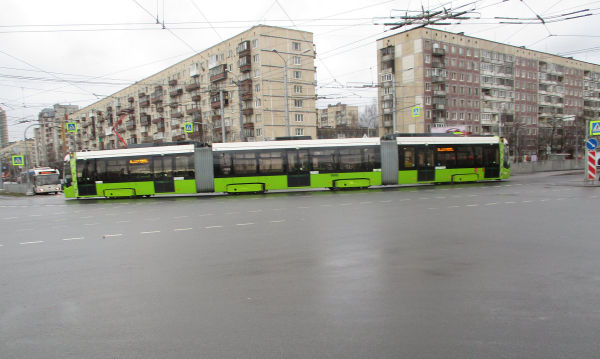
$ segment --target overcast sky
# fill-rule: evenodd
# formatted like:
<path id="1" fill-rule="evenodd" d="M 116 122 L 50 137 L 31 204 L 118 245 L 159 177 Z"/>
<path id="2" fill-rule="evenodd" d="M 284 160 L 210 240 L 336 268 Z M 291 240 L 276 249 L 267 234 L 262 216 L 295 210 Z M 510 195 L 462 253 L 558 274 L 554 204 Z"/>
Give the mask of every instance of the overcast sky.
<path id="1" fill-rule="evenodd" d="M 406 11 L 439 10 L 470 11 L 462 22 L 435 28 L 481 38 L 573 57 L 587 62 L 600 63 L 600 1 L 568 0 L 493 0 L 433 1 L 283 0 L 223 1 L 179 0 L 106 0 L 98 1 L 76 0 L 1 0 L 0 5 L 0 106 L 7 112 L 10 140 L 21 140 L 26 126 L 36 121 L 39 111 L 56 103 L 86 106 L 137 81 L 258 24 L 295 28 L 313 33 L 317 52 L 317 107 L 322 108 L 337 102 L 365 106 L 376 100 L 376 91 L 372 88 L 362 88 L 377 82 L 376 39 L 397 33 L 409 27 L 392 31 L 382 23 L 393 21 L 388 17 L 406 15 Z M 516 18 L 517 24 L 500 24 L 502 16 Z M 33 130 L 28 130 L 27 137 L 33 137 Z M 589 16 L 566 20 L 579 15 Z"/>

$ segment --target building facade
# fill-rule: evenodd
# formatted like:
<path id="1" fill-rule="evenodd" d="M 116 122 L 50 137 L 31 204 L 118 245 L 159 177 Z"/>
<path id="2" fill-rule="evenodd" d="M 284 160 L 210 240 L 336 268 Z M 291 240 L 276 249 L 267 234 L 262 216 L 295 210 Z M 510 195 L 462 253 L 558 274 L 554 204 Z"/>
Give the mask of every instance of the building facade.
<path id="1" fill-rule="evenodd" d="M 36 152 L 36 147 L 34 139 L 26 139 L 28 140 L 14 142 L 0 149 L 0 162 L 2 165 L 2 175 L 5 181 L 16 181 L 18 178 L 20 173 L 26 171 L 27 167 L 33 167 L 29 164 L 34 164 L 39 161 Z M 25 166 L 12 166 L 12 155 L 20 155 L 25 157 Z"/>
<path id="2" fill-rule="evenodd" d="M 395 132 L 419 133 L 442 132 L 458 129 L 476 134 L 499 134 L 509 140 L 513 156 L 530 154 L 544 155 L 552 152 L 581 152 L 586 119 L 597 119 L 600 109 L 600 66 L 559 56 L 458 34 L 425 28 L 418 28 L 377 40 L 379 84 L 380 135 Z"/>
<path id="3" fill-rule="evenodd" d="M 317 133 L 317 138 L 323 139 L 340 138 L 349 138 L 373 135 L 375 131 L 369 132 L 368 128 L 360 126 L 359 119 L 359 111 L 358 106 L 351 106 L 341 103 L 330 105 L 326 108 L 317 110 L 317 122 L 318 126 Z"/>
<path id="4" fill-rule="evenodd" d="M 39 126 L 36 130 L 36 136 L 35 137 L 38 161 L 37 166 L 46 166 L 54 168 L 61 168 L 65 153 L 75 149 L 77 139 L 73 134 L 65 132 L 65 127 L 69 115 L 77 112 L 79 106 L 71 105 L 64 105 L 56 104 L 51 108 L 43 109 L 38 116 Z"/>
<path id="5" fill-rule="evenodd" d="M 269 140 L 288 135 L 306 135 L 316 138 L 314 43 L 312 33 L 277 27 L 259 25 L 220 43 L 87 107 L 83 108 L 70 116 L 70 121 L 77 123 L 78 129 L 75 144 L 76 150 L 91 150 L 119 148 L 129 144 L 170 142 L 188 140 L 202 141 L 207 143 L 218 142 Z M 185 124 L 193 124 L 193 132 L 186 132 Z"/>
<path id="6" fill-rule="evenodd" d="M 1 107 L 0 110 L 0 149 L 9 145 L 8 128 L 6 113 Z"/>

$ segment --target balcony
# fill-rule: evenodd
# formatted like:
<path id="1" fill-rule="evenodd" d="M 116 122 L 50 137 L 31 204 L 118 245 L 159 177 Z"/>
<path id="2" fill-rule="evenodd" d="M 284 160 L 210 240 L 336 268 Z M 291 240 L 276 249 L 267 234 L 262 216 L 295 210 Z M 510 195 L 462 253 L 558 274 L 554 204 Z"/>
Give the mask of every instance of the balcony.
<path id="1" fill-rule="evenodd" d="M 433 48 L 432 53 L 433 56 L 445 56 L 445 50 L 442 48 Z"/>
<path id="2" fill-rule="evenodd" d="M 129 130 L 135 130 L 136 128 L 136 123 L 133 121 L 127 121 L 126 124 L 126 129 Z"/>
<path id="3" fill-rule="evenodd" d="M 432 83 L 441 83 L 445 82 L 445 78 L 441 76 L 432 76 Z"/>
<path id="4" fill-rule="evenodd" d="M 191 98 L 193 102 L 200 102 L 201 100 L 201 95 L 197 94 L 197 95 L 192 96 L 192 98 Z"/>
<path id="5" fill-rule="evenodd" d="M 122 133 L 128 132 L 127 131 L 127 129 L 123 126 L 119 126 L 121 127 L 117 128 L 117 132 Z"/>
<path id="6" fill-rule="evenodd" d="M 390 120 L 384 120 L 383 123 L 383 127 L 392 127 L 392 121 Z"/>
<path id="7" fill-rule="evenodd" d="M 169 107 L 173 109 L 173 108 L 177 108 L 180 105 L 179 102 L 175 101 L 172 101 L 169 103 Z"/>
<path id="8" fill-rule="evenodd" d="M 178 134 L 180 135 L 176 135 L 172 137 L 172 141 L 177 142 L 177 141 L 181 141 L 185 140 L 185 134 Z"/>
<path id="9" fill-rule="evenodd" d="M 251 41 L 247 40 L 242 42 L 237 46 L 236 50 L 238 54 L 238 56 L 242 57 L 250 54 L 250 42 Z"/>
<path id="10" fill-rule="evenodd" d="M 211 94 L 211 108 L 216 109 L 220 108 L 221 106 L 220 96 L 219 93 L 213 93 L 215 94 Z M 223 98 L 224 102 L 223 106 L 227 106 L 229 103 L 229 93 L 227 92 L 223 92 Z"/>
<path id="11" fill-rule="evenodd" d="M 243 128 L 246 129 L 254 129 L 254 122 L 246 122 L 243 124 Z"/>
<path id="12" fill-rule="evenodd" d="M 150 121 L 154 124 L 159 124 L 163 123 L 164 125 L 164 118 L 162 117 L 158 117 L 151 120 L 153 121 Z"/>
<path id="13" fill-rule="evenodd" d="M 445 104 L 433 104 L 433 109 L 440 110 L 444 110 L 445 108 Z"/>
<path id="14" fill-rule="evenodd" d="M 153 140 L 163 140 L 165 137 L 164 133 L 157 133 L 152 136 Z"/>
<path id="15" fill-rule="evenodd" d="M 135 100 L 133 96 L 129 96 L 131 97 L 128 97 L 128 101 L 129 103 L 133 103 Z"/>
<path id="16" fill-rule="evenodd" d="M 386 94 L 382 96 L 382 100 L 385 101 L 392 101 L 393 99 L 393 95 L 391 94 Z"/>
<path id="17" fill-rule="evenodd" d="M 179 96 L 183 94 L 183 89 L 181 88 L 177 88 L 169 93 L 169 96 L 172 98 Z"/>
<path id="18" fill-rule="evenodd" d="M 184 115 L 183 111 L 179 110 L 181 111 L 176 112 L 172 112 L 171 115 L 172 118 L 182 118 Z"/>
<path id="19" fill-rule="evenodd" d="M 446 91 L 442 90 L 434 90 L 433 92 L 433 96 L 436 97 L 445 97 L 446 95 Z"/>
<path id="20" fill-rule="evenodd" d="M 186 110 L 186 112 L 187 115 L 192 115 L 196 113 L 199 113 L 200 112 L 200 108 L 198 107 L 193 107 Z"/>
<path id="21" fill-rule="evenodd" d="M 143 113 L 142 113 L 140 117 L 140 125 L 150 125 L 151 121 L 151 116 L 147 114 Z"/>
<path id="22" fill-rule="evenodd" d="M 244 108 L 242 112 L 244 116 L 249 116 L 253 114 L 253 108 L 246 108 L 245 110 Z"/>
<path id="23" fill-rule="evenodd" d="M 227 65 L 223 64 L 215 67 L 209 70 L 210 76 L 210 82 L 214 82 L 226 79 L 227 77 Z"/>
<path id="24" fill-rule="evenodd" d="M 159 132 L 163 132 L 163 133 L 165 132 L 165 128 L 164 123 L 160 123 L 158 124 L 157 125 L 157 131 Z"/>
<path id="25" fill-rule="evenodd" d="M 442 62 L 435 61 L 431 63 L 431 67 L 434 68 L 441 68 L 441 69 L 445 68 L 445 64 Z"/>
<path id="26" fill-rule="evenodd" d="M 168 85 L 172 87 L 172 86 L 176 86 L 177 84 L 177 80 L 175 79 L 171 80 L 169 80 L 168 83 Z"/>
<path id="27" fill-rule="evenodd" d="M 161 103 L 163 100 L 163 96 L 162 92 L 156 92 L 151 95 L 151 103 L 154 104 Z"/>
<path id="28" fill-rule="evenodd" d="M 170 122 L 171 126 L 171 129 L 175 129 L 180 128 L 181 125 L 180 120 L 174 119 L 173 118 Z"/>
<path id="29" fill-rule="evenodd" d="M 242 73 L 251 71 L 251 58 L 249 53 L 248 55 L 244 56 L 240 56 L 239 60 L 238 61 L 238 66 L 240 70 Z"/>
<path id="30" fill-rule="evenodd" d="M 126 107 L 128 108 L 123 108 L 118 111 L 117 110 L 117 115 L 120 116 L 128 114 L 130 114 L 134 113 L 135 109 L 132 107 Z"/>
<path id="31" fill-rule="evenodd" d="M 185 88 L 187 92 L 190 92 L 200 88 L 200 84 L 196 82 L 194 82 L 185 86 Z"/>
<path id="32" fill-rule="evenodd" d="M 253 99 L 253 93 L 250 91 L 246 92 L 242 92 L 241 99 L 242 97 L 242 101 L 249 101 Z"/>
<path id="33" fill-rule="evenodd" d="M 148 107 L 150 105 L 150 101 L 148 96 L 141 97 L 139 103 L 140 107 Z"/>

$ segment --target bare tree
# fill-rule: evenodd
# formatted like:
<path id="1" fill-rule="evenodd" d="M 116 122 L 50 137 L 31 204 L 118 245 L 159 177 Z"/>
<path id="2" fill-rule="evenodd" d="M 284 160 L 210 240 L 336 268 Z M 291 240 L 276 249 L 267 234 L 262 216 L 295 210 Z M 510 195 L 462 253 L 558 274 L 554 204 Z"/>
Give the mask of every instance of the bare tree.
<path id="1" fill-rule="evenodd" d="M 371 104 L 366 106 L 363 111 L 359 115 L 359 119 L 360 125 L 368 128 L 369 129 L 376 129 L 378 126 L 378 107 L 375 99 Z M 371 134 L 371 131 L 368 132 Z"/>

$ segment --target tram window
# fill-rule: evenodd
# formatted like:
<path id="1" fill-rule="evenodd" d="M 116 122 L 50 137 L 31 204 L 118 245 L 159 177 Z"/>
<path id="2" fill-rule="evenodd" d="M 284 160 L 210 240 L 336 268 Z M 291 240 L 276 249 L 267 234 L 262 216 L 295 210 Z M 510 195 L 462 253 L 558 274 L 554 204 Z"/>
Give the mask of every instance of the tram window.
<path id="1" fill-rule="evenodd" d="M 414 148 L 407 147 L 403 147 L 401 150 L 400 157 L 401 164 L 400 168 L 403 169 L 413 169 L 415 166 L 415 155 Z"/>
<path id="2" fill-rule="evenodd" d="M 372 147 L 362 148 L 363 160 L 363 170 L 368 171 L 372 171 L 373 169 L 377 169 L 381 168 L 381 164 L 380 153 L 379 148 L 375 146 L 370 146 Z"/>
<path id="3" fill-rule="evenodd" d="M 267 152 L 262 152 L 258 153 L 259 174 L 263 175 L 276 174 L 283 174 L 285 171 L 284 166 L 284 162 L 283 153 L 280 151 L 271 151 Z"/>
<path id="4" fill-rule="evenodd" d="M 495 167 L 499 165 L 499 154 L 498 147 L 496 146 L 488 146 L 484 148 L 484 165 L 487 167 Z"/>
<path id="5" fill-rule="evenodd" d="M 436 147 L 436 166 L 439 166 L 447 168 L 457 168 L 456 161 L 456 151 L 455 147 L 446 145 Z"/>
<path id="6" fill-rule="evenodd" d="M 293 174 L 300 173 L 304 173 L 309 171 L 309 163 L 310 165 L 309 159 L 308 150 L 287 150 L 287 172 Z"/>
<path id="7" fill-rule="evenodd" d="M 230 153 L 219 152 L 215 152 L 213 157 L 214 165 L 214 172 L 216 177 L 225 177 L 231 175 L 232 166 L 231 157 Z"/>
<path id="8" fill-rule="evenodd" d="M 90 159 L 88 160 L 78 160 L 76 164 L 77 170 L 77 179 L 78 183 L 83 184 L 95 183 L 97 177 L 96 170 L 96 159 Z"/>
<path id="9" fill-rule="evenodd" d="M 311 149 L 310 153 L 311 157 L 311 168 L 313 171 L 326 172 L 333 172 L 337 171 L 336 149 L 333 148 L 329 149 Z"/>
<path id="10" fill-rule="evenodd" d="M 175 155 L 174 159 L 175 163 L 175 167 L 173 173 L 173 177 L 182 177 L 185 179 L 193 179 L 195 178 L 193 158 L 192 154 L 178 154 L 180 155 Z"/>
<path id="11" fill-rule="evenodd" d="M 65 161 L 64 164 L 63 172 L 64 178 L 64 186 L 69 187 L 72 185 L 72 179 L 70 163 L 69 161 Z"/>
<path id="12" fill-rule="evenodd" d="M 249 152 L 238 152 L 232 154 L 233 160 L 232 158 L 233 168 L 233 174 L 237 176 L 249 176 L 257 174 L 257 168 L 256 153 L 248 151 Z"/>
<path id="13" fill-rule="evenodd" d="M 98 174 L 103 173 L 101 180 L 107 183 L 123 182 L 127 180 L 128 176 L 127 168 L 126 159 L 122 158 L 116 158 L 114 159 L 108 159 L 98 160 L 98 165 L 102 166 L 103 172 L 98 167 Z"/>
<path id="14" fill-rule="evenodd" d="M 434 155 L 433 151 L 429 148 L 427 147 L 423 147 L 425 148 L 420 148 L 416 153 L 416 163 L 418 168 L 429 168 L 433 166 L 434 160 Z"/>
<path id="15" fill-rule="evenodd" d="M 127 158 L 127 162 L 129 170 L 129 181 L 152 181 L 152 176 L 151 162 L 149 157 L 131 157 Z"/>
<path id="16" fill-rule="evenodd" d="M 456 163 L 457 168 L 470 168 L 474 167 L 474 159 L 473 150 L 471 146 L 456 146 L 456 157 L 457 165 Z"/>
<path id="17" fill-rule="evenodd" d="M 358 171 L 362 170 L 362 162 L 361 158 L 362 156 L 361 152 L 361 148 L 355 147 L 357 148 L 343 148 L 339 149 L 339 166 L 340 172 L 349 172 Z"/>
<path id="18" fill-rule="evenodd" d="M 154 172 L 154 180 L 159 179 L 167 177 L 173 177 L 173 157 L 169 156 L 156 156 L 153 158 Z"/>
<path id="19" fill-rule="evenodd" d="M 474 146 L 474 167 L 482 167 L 483 165 L 483 149 L 481 145 L 477 145 L 479 146 Z"/>

